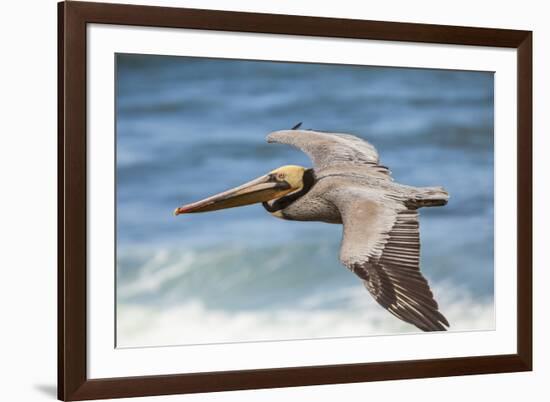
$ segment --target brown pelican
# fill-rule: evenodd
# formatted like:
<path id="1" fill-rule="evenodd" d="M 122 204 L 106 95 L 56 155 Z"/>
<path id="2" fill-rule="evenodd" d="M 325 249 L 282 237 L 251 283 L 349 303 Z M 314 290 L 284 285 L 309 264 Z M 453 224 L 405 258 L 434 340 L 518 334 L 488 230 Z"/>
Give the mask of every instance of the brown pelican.
<path id="1" fill-rule="evenodd" d="M 340 252 L 340 262 L 358 276 L 376 301 L 396 317 L 425 331 L 441 331 L 450 325 L 447 320 L 438 310 L 438 305 L 426 280 L 419 270 L 420 237 L 417 208 L 446 205 L 449 195 L 442 187 L 428 187 L 420 188 L 402 185 L 394 182 L 387 168 L 379 164 L 379 155 L 371 144 L 353 135 L 297 129 L 299 125 L 294 129 L 277 131 L 267 135 L 267 142 L 291 145 L 305 152 L 313 162 L 313 168 L 290 165 L 281 167 L 245 184 L 194 203 L 179 207 L 174 211 L 175 215 L 211 211 L 262 202 L 265 209 L 277 218 L 301 221 L 318 221 L 343 224 L 343 236 Z"/>

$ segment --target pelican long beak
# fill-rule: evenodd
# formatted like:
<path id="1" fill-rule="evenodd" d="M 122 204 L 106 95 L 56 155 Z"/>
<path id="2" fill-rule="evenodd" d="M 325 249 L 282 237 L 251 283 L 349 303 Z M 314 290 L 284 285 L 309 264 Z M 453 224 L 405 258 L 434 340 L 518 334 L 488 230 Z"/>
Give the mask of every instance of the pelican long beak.
<path id="1" fill-rule="evenodd" d="M 248 205 L 256 203 L 263 202 L 282 197 L 292 190 L 290 185 L 284 181 L 276 181 L 273 175 L 264 175 L 254 180 L 237 187 L 190 204 L 184 205 L 175 209 L 174 215 L 212 211 Z"/>

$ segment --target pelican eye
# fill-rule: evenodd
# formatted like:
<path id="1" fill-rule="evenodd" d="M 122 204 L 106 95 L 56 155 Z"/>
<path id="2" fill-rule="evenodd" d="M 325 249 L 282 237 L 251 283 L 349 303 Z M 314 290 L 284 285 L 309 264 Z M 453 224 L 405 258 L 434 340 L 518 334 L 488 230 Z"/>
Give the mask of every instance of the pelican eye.
<path id="1" fill-rule="evenodd" d="M 278 174 L 277 172 L 276 178 L 279 180 L 284 180 L 286 176 L 285 173 L 279 172 Z"/>

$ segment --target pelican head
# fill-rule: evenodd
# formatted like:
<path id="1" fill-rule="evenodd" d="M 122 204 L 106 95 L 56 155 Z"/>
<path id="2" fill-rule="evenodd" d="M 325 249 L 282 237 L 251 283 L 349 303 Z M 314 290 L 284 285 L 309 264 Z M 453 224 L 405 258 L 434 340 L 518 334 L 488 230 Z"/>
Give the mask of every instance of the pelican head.
<path id="1" fill-rule="evenodd" d="M 304 185 L 304 173 L 307 169 L 301 166 L 293 165 L 286 165 L 273 170 L 267 174 L 234 188 L 193 203 L 181 206 L 175 209 L 174 215 L 212 211 L 248 205 L 262 202 L 263 203 L 281 198 L 290 193 L 301 190 Z"/>

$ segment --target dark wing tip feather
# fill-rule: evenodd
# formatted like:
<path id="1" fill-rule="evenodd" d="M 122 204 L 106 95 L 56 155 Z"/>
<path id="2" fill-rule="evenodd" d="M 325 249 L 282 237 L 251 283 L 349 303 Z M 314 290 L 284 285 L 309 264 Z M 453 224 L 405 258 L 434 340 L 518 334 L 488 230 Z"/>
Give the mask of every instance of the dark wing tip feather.
<path id="1" fill-rule="evenodd" d="M 401 278 L 389 275 L 388 267 L 376 263 L 364 264 L 361 270 L 355 270 L 363 280 L 365 286 L 380 305 L 398 318 L 406 322 L 415 326 L 423 331 L 446 331 L 450 325 L 445 317 L 438 311 L 438 307 L 424 278 L 417 274 L 419 278 L 423 280 L 423 286 L 418 287 L 418 285 L 401 276 Z"/>
<path id="2" fill-rule="evenodd" d="M 302 122 L 299 122 L 299 123 L 294 126 L 293 126 L 291 130 L 296 130 L 300 128 L 302 124 Z"/>

